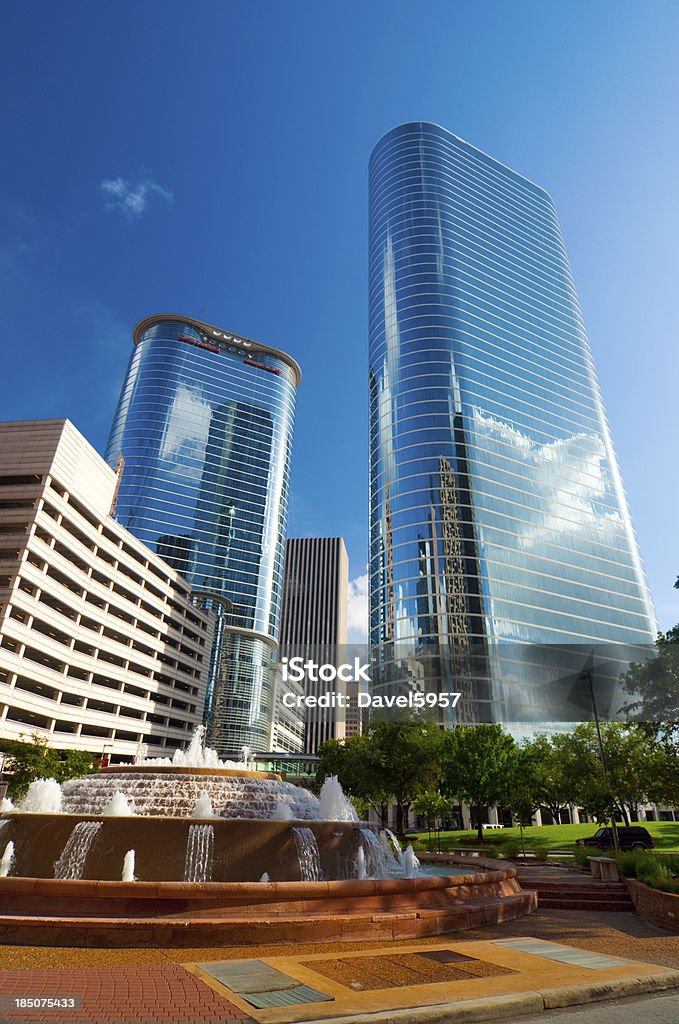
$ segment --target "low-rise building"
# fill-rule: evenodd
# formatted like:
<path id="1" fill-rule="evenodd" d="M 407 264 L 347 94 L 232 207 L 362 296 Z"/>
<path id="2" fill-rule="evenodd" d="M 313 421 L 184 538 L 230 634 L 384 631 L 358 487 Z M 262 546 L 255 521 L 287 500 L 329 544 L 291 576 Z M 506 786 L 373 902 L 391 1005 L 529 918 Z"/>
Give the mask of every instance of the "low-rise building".
<path id="1" fill-rule="evenodd" d="M 131 758 L 145 745 L 150 755 L 167 755 L 186 745 L 195 726 L 203 720 L 213 616 L 202 608 L 182 576 L 124 528 L 112 517 L 119 478 L 68 420 L 0 423 L 0 740 L 44 736 L 54 747 L 86 750 L 117 760 Z"/>

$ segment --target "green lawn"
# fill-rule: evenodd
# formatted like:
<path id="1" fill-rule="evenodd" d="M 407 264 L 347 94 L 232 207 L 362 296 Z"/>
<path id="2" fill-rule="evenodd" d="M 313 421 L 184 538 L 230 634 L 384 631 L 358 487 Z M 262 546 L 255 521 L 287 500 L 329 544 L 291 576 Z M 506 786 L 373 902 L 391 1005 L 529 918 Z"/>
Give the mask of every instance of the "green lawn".
<path id="1" fill-rule="evenodd" d="M 524 829 L 525 843 L 526 848 L 540 854 L 545 854 L 551 850 L 572 850 L 577 839 L 592 836 L 599 827 L 595 824 L 573 825 L 532 826 Z M 643 826 L 647 828 L 655 840 L 654 850 L 679 851 L 679 822 L 643 822 Z M 444 852 L 458 846 L 477 845 L 477 834 L 475 830 L 440 832 L 440 848 Z M 509 839 L 520 841 L 520 828 L 506 828 L 501 830 L 489 830 L 484 833 L 485 845 L 500 846 Z M 419 833 L 419 839 L 416 843 L 413 836 L 407 837 L 407 841 L 412 843 L 415 851 L 437 850 L 437 841 L 436 834 L 432 834 L 432 840 L 430 845 L 428 832 L 424 830 Z"/>

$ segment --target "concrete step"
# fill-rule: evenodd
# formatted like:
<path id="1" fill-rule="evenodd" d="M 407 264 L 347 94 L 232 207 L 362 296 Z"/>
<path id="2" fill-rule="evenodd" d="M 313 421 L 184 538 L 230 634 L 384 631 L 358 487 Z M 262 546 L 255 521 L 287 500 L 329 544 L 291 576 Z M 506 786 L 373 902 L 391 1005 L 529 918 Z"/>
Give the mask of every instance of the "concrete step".
<path id="1" fill-rule="evenodd" d="M 580 882 L 565 884 L 558 884 L 535 879 L 536 880 L 522 880 L 522 883 L 544 891 L 549 891 L 557 893 L 590 892 L 604 894 L 627 893 L 626 885 L 622 882 Z"/>
<path id="2" fill-rule="evenodd" d="M 522 916 L 536 909 L 537 901 L 535 892 L 522 891 L 511 895 L 489 900 L 474 900 L 440 908 L 416 908 L 410 911 L 363 910 L 341 913 L 297 913 L 243 917 L 230 915 L 195 917 L 103 917 L 36 916 L 17 914 L 0 915 L 0 942 L 21 945 L 44 945 L 121 947 L 249 945 L 294 942 L 328 942 L 409 939 L 493 925 Z"/>
<path id="3" fill-rule="evenodd" d="M 538 905 L 540 909 L 575 910 L 613 912 L 634 912 L 634 907 L 631 901 L 627 902 L 587 899 L 588 900 L 561 899 L 550 897 L 545 898 L 538 896 Z"/>

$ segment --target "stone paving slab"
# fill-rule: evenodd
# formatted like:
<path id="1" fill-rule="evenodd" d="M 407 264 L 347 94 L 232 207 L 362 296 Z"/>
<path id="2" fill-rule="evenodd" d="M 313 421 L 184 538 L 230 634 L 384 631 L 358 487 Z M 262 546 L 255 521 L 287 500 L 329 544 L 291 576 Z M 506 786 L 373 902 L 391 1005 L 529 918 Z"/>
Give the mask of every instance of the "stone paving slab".
<path id="1" fill-rule="evenodd" d="M 235 992 L 242 994 L 273 991 L 296 987 L 298 983 L 295 979 L 260 960 L 242 960 L 202 963 L 198 965 L 205 972 Z"/>
<path id="2" fill-rule="evenodd" d="M 539 956 L 559 962 L 573 964 L 587 969 L 596 970 L 611 967 L 631 966 L 630 962 L 618 958 L 610 957 L 575 948 L 538 939 L 523 939 L 495 940 L 495 944 Z"/>
<path id="3" fill-rule="evenodd" d="M 318 1021 L 367 1024 L 425 1021 L 481 1021 L 611 997 L 679 986 L 679 972 L 643 963 L 607 957 L 526 936 L 516 941 L 524 948 L 512 948 L 512 941 L 441 941 L 437 947 L 422 944 L 401 946 L 398 952 L 404 968 L 410 963 L 406 955 L 428 953 L 433 968 L 436 960 L 458 978 L 446 981 L 409 984 L 388 983 L 396 952 L 391 945 L 338 958 L 336 953 L 260 958 L 264 962 L 307 988 L 331 996 L 332 1000 L 273 1006 L 252 1007 L 241 996 L 205 975 L 202 968 L 195 964 L 185 965 L 237 1006 L 249 1012 L 259 1024 L 299 1024 Z M 353 964 L 363 958 L 366 977 L 384 978 L 383 987 L 375 986 L 360 991 L 347 985 L 348 975 L 327 968 L 350 958 Z M 472 968 L 475 962 L 490 966 L 491 970 L 478 977 L 459 968 Z M 467 959 L 445 963 L 448 954 L 460 954 Z"/>

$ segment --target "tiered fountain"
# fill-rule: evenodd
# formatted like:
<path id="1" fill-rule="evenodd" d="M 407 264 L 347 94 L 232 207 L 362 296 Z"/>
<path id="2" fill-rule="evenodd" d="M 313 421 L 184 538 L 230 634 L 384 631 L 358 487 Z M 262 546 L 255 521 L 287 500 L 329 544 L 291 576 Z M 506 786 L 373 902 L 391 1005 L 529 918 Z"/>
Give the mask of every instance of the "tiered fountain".
<path id="1" fill-rule="evenodd" d="M 385 937 L 385 922 L 402 922 L 404 907 L 413 921 L 412 935 L 441 930 L 442 907 L 455 908 L 488 881 L 487 872 L 436 878 L 418 876 L 411 850 L 405 858 L 391 836 L 359 821 L 336 780 L 326 780 L 319 798 L 271 773 L 250 771 L 245 763 L 222 762 L 204 743 L 200 728 L 186 752 L 177 751 L 173 759 L 150 759 L 112 767 L 59 786 L 53 779 L 34 782 L 19 807 L 0 806 L 0 897 L 0 941 L 60 945 L 98 945 L 219 944 L 306 939 Z M 492 899 L 502 901 L 504 917 L 532 910 L 531 894 L 521 893 L 512 873 L 494 871 Z"/>

